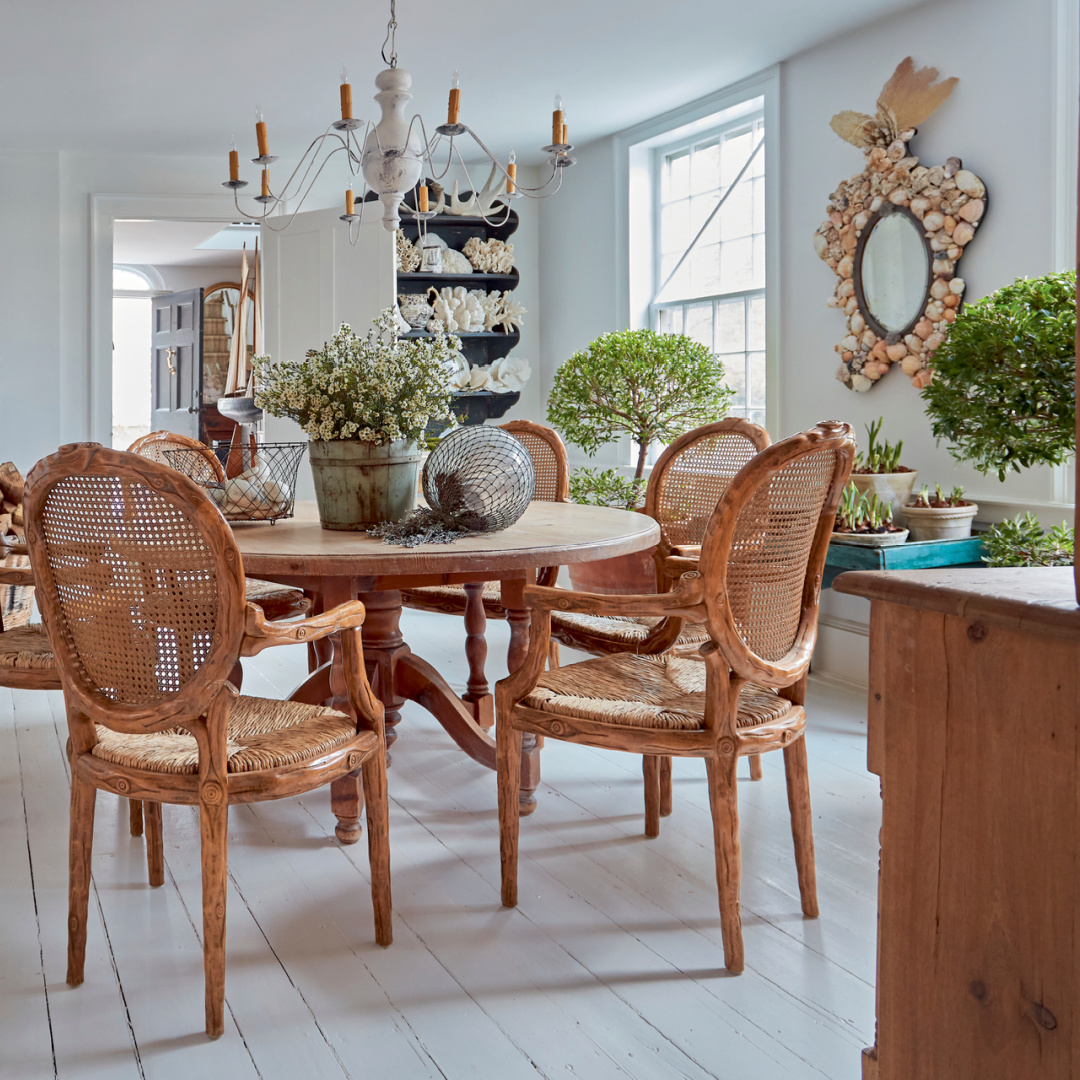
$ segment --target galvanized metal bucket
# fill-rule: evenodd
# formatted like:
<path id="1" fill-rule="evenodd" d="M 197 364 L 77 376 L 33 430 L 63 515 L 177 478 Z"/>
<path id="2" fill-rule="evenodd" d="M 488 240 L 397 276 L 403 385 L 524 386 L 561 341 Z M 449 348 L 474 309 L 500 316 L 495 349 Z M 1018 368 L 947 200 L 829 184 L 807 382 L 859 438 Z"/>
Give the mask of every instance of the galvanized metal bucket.
<path id="1" fill-rule="evenodd" d="M 383 445 L 355 440 L 310 441 L 309 452 L 321 525 L 326 530 L 363 531 L 383 522 L 398 522 L 415 507 L 419 472 L 423 461 L 422 450 L 412 441 L 399 441 Z"/>

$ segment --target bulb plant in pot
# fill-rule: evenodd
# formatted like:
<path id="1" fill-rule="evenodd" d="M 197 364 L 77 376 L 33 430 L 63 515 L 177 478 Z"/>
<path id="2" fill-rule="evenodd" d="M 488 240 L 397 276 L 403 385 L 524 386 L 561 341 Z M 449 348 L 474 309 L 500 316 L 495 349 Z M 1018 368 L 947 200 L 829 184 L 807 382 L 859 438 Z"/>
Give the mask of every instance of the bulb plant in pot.
<path id="1" fill-rule="evenodd" d="M 978 510 L 978 505 L 965 499 L 963 487 L 955 486 L 949 494 L 944 493 L 940 485 L 935 485 L 935 493 L 931 494 L 927 485 L 923 485 L 921 489 L 904 508 L 905 521 L 914 541 L 924 541 L 965 538 L 970 536 L 973 520 Z"/>
<path id="2" fill-rule="evenodd" d="M 868 443 L 866 451 L 858 453 L 851 475 L 851 481 L 861 494 L 877 495 L 879 500 L 890 503 L 893 517 L 898 521 L 903 521 L 902 509 L 910 499 L 918 472 L 900 464 L 900 457 L 903 446 L 902 440 L 893 445 L 887 439 L 879 444 L 878 440 L 883 424 L 883 417 L 867 425 Z"/>
<path id="3" fill-rule="evenodd" d="M 639 508 L 644 500 L 648 451 L 653 442 L 668 443 L 694 428 L 724 418 L 734 391 L 725 385 L 723 364 L 708 348 L 683 335 L 662 334 L 649 330 L 607 332 L 563 363 L 557 371 L 548 404 L 547 420 L 589 456 L 628 435 L 636 448 L 634 474 L 627 478 L 620 469 L 578 469 L 570 476 L 572 501 L 631 509 Z M 633 593 L 655 591 L 656 577 L 650 551 L 569 567 L 574 587 L 585 591 Z"/>
<path id="4" fill-rule="evenodd" d="M 413 509 L 424 448 L 424 427 L 432 420 L 451 420 L 451 396 L 448 382 L 458 339 L 438 333 L 419 339 L 398 339 L 393 308 L 380 312 L 366 338 L 359 338 L 345 323 L 322 349 L 309 351 L 304 360 L 272 363 L 268 357 L 255 358 L 256 402 L 268 413 L 298 421 L 310 439 L 309 452 L 321 522 L 324 529 L 360 531 L 387 521 L 398 521 Z"/>
<path id="5" fill-rule="evenodd" d="M 900 527 L 893 522 L 892 504 L 875 493 L 862 493 L 853 482 L 849 482 L 841 497 L 832 538 L 845 543 L 853 543 L 865 546 L 894 546 L 904 543 L 908 536 L 908 529 Z"/>

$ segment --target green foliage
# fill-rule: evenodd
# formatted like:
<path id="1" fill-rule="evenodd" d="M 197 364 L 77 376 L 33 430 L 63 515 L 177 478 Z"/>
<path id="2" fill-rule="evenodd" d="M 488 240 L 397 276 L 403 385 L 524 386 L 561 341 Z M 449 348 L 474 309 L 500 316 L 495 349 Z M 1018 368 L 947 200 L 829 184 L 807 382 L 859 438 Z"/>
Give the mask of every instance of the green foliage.
<path id="1" fill-rule="evenodd" d="M 970 460 L 982 473 L 993 472 L 1003 481 L 1007 473 L 1040 464 L 1061 464 L 1075 451 L 1075 384 L 1076 272 L 1068 272 L 1021 280 L 963 308 L 933 359 L 934 377 L 923 393 L 935 438 L 948 440 L 950 452 L 959 460 Z"/>
<path id="2" fill-rule="evenodd" d="M 312 440 L 353 439 L 380 444 L 403 440 L 421 441 L 428 420 L 451 420 L 449 378 L 459 339 L 439 333 L 422 339 L 398 339 L 393 308 L 381 312 L 365 339 L 359 338 L 346 323 L 321 350 L 309 350 L 304 360 L 272 363 L 267 356 L 255 358 L 256 403 L 271 414 L 296 420 Z"/>
<path id="3" fill-rule="evenodd" d="M 723 418 L 734 392 L 724 384 L 724 369 L 721 361 L 704 346 L 683 335 L 659 334 L 650 330 L 608 332 L 563 363 L 557 371 L 548 405 L 547 418 L 566 438 L 592 456 L 598 448 L 629 434 L 638 447 L 636 477 L 643 475 L 648 447 L 653 441 L 669 442 L 695 427 Z"/>
<path id="4" fill-rule="evenodd" d="M 871 495 L 861 494 L 854 483 L 849 483 L 842 493 L 837 515 L 837 529 L 853 532 L 878 532 L 895 531 L 892 527 L 893 512 L 891 503 L 880 499 L 876 493 Z"/>
<path id="5" fill-rule="evenodd" d="M 900 466 L 900 457 L 903 445 L 902 439 L 894 446 L 886 440 L 879 446 L 877 439 L 883 425 L 883 418 L 879 418 L 876 422 L 872 422 L 865 427 L 868 433 L 868 446 L 865 454 L 861 451 L 857 453 L 854 471 L 863 474 L 886 474 L 896 472 Z"/>
<path id="6" fill-rule="evenodd" d="M 616 469 L 600 470 L 584 467 L 573 470 L 570 476 L 569 485 L 569 497 L 572 502 L 590 505 L 606 506 L 631 510 L 643 505 L 647 480 L 640 477 L 627 477 Z"/>
<path id="7" fill-rule="evenodd" d="M 907 505 L 915 507 L 930 508 L 944 508 L 970 505 L 964 497 L 964 489 L 961 485 L 954 486 L 950 493 L 946 496 L 940 485 L 935 485 L 935 493 L 932 499 L 927 485 L 923 484 L 919 491 Z"/>
<path id="8" fill-rule="evenodd" d="M 1064 523 L 1052 527 L 1048 533 L 1043 530 L 1039 521 L 1030 511 L 992 527 L 983 539 L 987 553 L 982 560 L 992 567 L 1043 566 L 1067 566 L 1073 564 L 1075 532 Z"/>

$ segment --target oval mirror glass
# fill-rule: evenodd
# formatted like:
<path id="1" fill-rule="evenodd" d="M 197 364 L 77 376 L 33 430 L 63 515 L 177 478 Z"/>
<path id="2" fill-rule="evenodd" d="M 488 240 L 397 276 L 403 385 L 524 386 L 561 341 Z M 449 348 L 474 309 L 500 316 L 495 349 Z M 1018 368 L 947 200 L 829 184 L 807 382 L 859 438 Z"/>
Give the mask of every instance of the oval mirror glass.
<path id="1" fill-rule="evenodd" d="M 854 269 L 864 315 L 890 334 L 904 331 L 917 320 L 925 304 L 930 273 L 930 256 L 918 220 L 899 210 L 880 217 L 872 225 Z"/>
<path id="2" fill-rule="evenodd" d="M 234 329 L 238 323 L 238 308 L 240 296 L 240 283 L 221 282 L 204 289 L 202 341 L 203 359 L 203 400 L 209 404 L 217 401 L 224 393 L 228 371 Z M 246 330 L 248 354 L 252 353 L 254 328 L 254 299 L 249 291 Z"/>

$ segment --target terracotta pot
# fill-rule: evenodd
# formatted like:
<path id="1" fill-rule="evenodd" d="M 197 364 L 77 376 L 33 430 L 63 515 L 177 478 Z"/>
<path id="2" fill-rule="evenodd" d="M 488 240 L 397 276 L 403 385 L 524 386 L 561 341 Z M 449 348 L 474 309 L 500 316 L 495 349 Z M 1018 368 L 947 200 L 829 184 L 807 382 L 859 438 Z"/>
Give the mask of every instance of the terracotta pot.
<path id="1" fill-rule="evenodd" d="M 651 594 L 656 592 L 656 570 L 652 555 L 655 547 L 644 550 L 606 559 L 566 565 L 575 590 L 603 594 Z"/>
<path id="2" fill-rule="evenodd" d="M 905 504 L 910 501 L 918 470 L 885 474 L 851 473 L 850 479 L 855 485 L 861 495 L 876 494 L 882 502 L 889 502 L 892 506 L 894 523 L 898 525 L 906 524 L 904 513 Z"/>
<path id="3" fill-rule="evenodd" d="M 382 445 L 356 440 L 310 441 L 309 456 L 322 528 L 332 530 L 363 531 L 383 522 L 399 522 L 414 508 L 423 454 L 415 444 L 405 440 Z"/>
<path id="4" fill-rule="evenodd" d="M 913 540 L 920 541 L 967 538 L 971 535 L 972 521 L 978 510 L 977 503 L 964 506 L 934 508 L 936 507 L 909 506 L 905 508 L 906 523 L 910 529 Z"/>

